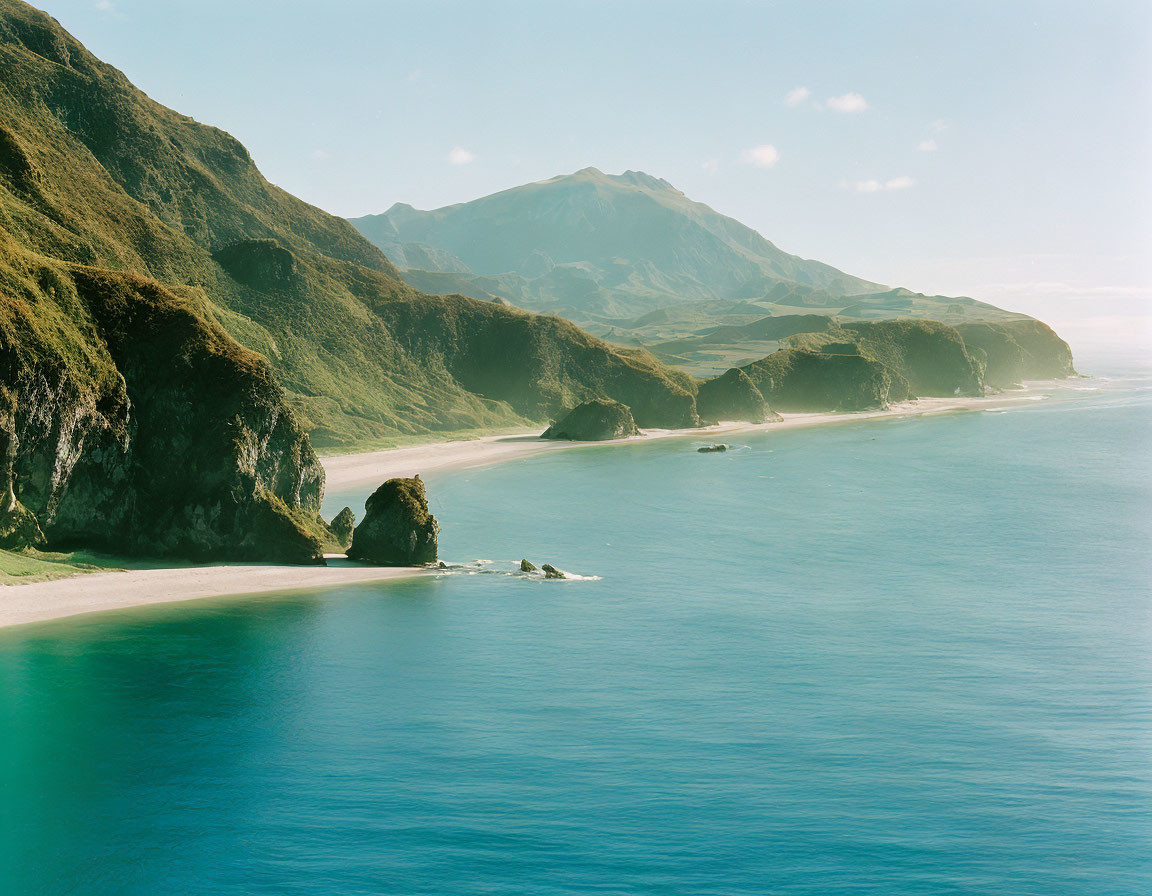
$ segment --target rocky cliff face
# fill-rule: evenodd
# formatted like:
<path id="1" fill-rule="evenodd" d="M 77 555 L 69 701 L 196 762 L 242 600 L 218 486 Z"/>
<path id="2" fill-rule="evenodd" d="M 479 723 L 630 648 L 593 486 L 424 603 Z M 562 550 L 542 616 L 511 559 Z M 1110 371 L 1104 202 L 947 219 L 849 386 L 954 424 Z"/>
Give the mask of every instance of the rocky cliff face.
<path id="1" fill-rule="evenodd" d="M 784 349 L 758 361 L 741 368 L 773 408 L 781 411 L 804 412 L 839 411 L 857 411 L 887 407 L 890 402 L 905 400 L 910 396 L 909 384 L 901 375 L 880 362 L 860 355 L 831 354 L 799 349 Z"/>
<path id="2" fill-rule="evenodd" d="M 763 395 L 745 372 L 734 367 L 718 377 L 700 383 L 697 398 L 697 410 L 703 422 L 712 423 L 723 421 L 743 421 L 758 423 L 780 419 L 779 415 L 769 409 Z"/>
<path id="3" fill-rule="evenodd" d="M 983 367 L 966 352 L 965 343 L 956 328 L 938 321 L 918 319 L 901 319 L 871 322 L 843 323 L 819 332 L 794 335 L 787 340 L 791 347 L 837 354 L 856 352 L 865 357 L 881 363 L 906 380 L 913 394 L 919 396 L 979 396 L 984 394 Z"/>
<path id="4" fill-rule="evenodd" d="M 31 513 L 52 547 L 91 546 L 113 552 L 165 557 L 258 559 L 316 563 L 321 560 L 317 515 L 323 488 L 323 471 L 265 362 L 239 346 L 195 308 L 151 280 L 94 269 L 42 267 L 38 276 L 52 280 L 53 307 L 43 300 L 35 308 L 13 299 L 0 312 L 0 375 L 5 386 L 0 440 L 7 446 L 4 475 L 13 500 Z M 72 325 L 46 331 L 42 322 L 63 307 L 73 312 Z"/>
<path id="5" fill-rule="evenodd" d="M 1046 325 L 1036 319 L 998 322 L 977 322 L 959 325 L 957 328 L 970 352 L 979 353 L 985 366 L 985 375 L 988 385 L 999 388 L 1009 388 L 1020 385 L 1025 378 L 1037 380 L 1059 378 L 1075 375 L 1072 354 L 1068 344 Z"/>
<path id="6" fill-rule="evenodd" d="M 954 327 L 937 321 L 916 319 L 843 324 L 844 329 L 856 336 L 855 340 L 862 354 L 887 365 L 906 379 L 914 396 L 982 396 L 984 392 L 982 367 L 966 353 L 964 341 Z"/>

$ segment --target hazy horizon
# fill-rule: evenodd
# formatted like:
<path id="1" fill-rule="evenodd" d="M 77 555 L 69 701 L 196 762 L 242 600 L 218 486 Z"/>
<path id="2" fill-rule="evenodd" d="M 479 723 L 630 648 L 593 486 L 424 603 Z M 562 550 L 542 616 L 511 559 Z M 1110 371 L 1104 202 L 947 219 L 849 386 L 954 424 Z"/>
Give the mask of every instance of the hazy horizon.
<path id="1" fill-rule="evenodd" d="M 949 10 L 899 2 L 819 5 L 723 3 L 706 12 L 687 4 L 487 4 L 482 11 L 461 3 L 397 4 L 344 0 L 326 5 L 251 3 L 225 11 L 221 0 L 191 4 L 134 0 L 46 0 L 38 4 L 155 99 L 240 138 L 269 180 L 334 214 L 380 214 L 396 201 L 431 209 L 592 166 L 613 174 L 634 168 L 665 179 L 692 198 L 749 225 L 790 253 L 826 262 L 856 276 L 932 294 L 966 295 L 1041 317 L 1079 340 L 1139 342 L 1149 339 L 1152 308 L 1150 173 L 1152 82 L 1147 50 L 1152 14 L 1147 4 L 977 3 Z"/>

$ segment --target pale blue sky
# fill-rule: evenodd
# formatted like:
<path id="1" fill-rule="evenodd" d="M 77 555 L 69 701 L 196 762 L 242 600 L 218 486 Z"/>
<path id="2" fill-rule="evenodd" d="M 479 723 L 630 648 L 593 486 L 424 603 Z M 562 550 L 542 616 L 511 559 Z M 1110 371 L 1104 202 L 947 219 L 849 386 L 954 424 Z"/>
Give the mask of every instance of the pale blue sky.
<path id="1" fill-rule="evenodd" d="M 929 292 L 968 294 L 1054 320 L 1152 313 L 1152 63 L 1152 4 L 1145 2 L 820 2 L 572 3 L 201 0 L 39 0 L 78 38 L 159 101 L 238 136 L 270 180 L 336 214 L 379 213 L 398 200 L 428 209 L 591 165 L 611 173 L 635 168 L 665 178 L 691 196 L 760 230 L 784 249 L 874 280 Z"/>

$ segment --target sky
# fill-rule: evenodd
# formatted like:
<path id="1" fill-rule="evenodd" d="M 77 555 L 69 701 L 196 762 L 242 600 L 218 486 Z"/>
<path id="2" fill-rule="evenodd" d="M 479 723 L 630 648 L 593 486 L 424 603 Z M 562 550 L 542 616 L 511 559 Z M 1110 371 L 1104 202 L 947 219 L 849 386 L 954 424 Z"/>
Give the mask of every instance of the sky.
<path id="1" fill-rule="evenodd" d="M 431 209 L 592 165 L 611 174 L 634 168 L 665 179 L 690 196 L 753 227 L 785 250 L 878 282 L 934 294 L 968 295 L 1040 317 L 1087 340 L 1152 336 L 1152 3 L 1067 0 L 786 2 L 504 2 L 337 0 L 37 0 L 39 5 L 154 99 L 233 134 L 246 145 L 267 179 L 332 213 L 348 216 L 382 212 L 397 201 Z"/>

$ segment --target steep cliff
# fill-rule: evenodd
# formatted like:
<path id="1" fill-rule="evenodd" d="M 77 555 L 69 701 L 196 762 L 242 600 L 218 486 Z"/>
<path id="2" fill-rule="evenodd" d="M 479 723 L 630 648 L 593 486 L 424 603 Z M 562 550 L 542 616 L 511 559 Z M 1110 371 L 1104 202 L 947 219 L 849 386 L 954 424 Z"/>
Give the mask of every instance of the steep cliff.
<path id="1" fill-rule="evenodd" d="M 885 321 L 844 323 L 815 333 L 797 334 L 788 339 L 789 346 L 844 354 L 846 344 L 854 345 L 861 355 L 884 364 L 906 380 L 913 394 L 920 396 L 979 396 L 984 394 L 983 367 L 966 352 L 965 341 L 955 327 L 937 321 L 918 319 L 902 319 Z"/>
<path id="2" fill-rule="evenodd" d="M 878 361 L 856 354 L 836 354 L 797 349 L 783 349 L 741 368 L 773 408 L 787 412 L 856 411 L 887 407 L 890 402 L 905 400 L 910 396 L 909 384 L 899 373 Z"/>
<path id="3" fill-rule="evenodd" d="M 0 306 L 0 379 L 4 384 L 3 441 L 6 445 L 5 487 L 34 517 L 53 546 L 88 545 L 116 553 L 316 562 L 321 559 L 318 515 L 324 472 L 265 361 L 235 342 L 199 308 L 146 278 L 90 268 L 41 265 L 33 272 L 44 289 L 24 303 L 8 289 Z"/>
<path id="4" fill-rule="evenodd" d="M 959 325 L 957 329 L 970 351 L 982 353 L 987 384 L 999 388 L 1018 386 L 1025 379 L 1039 380 L 1065 377 L 1075 375 L 1071 349 L 1050 327 L 1035 319 L 997 322 L 977 322 Z"/>

